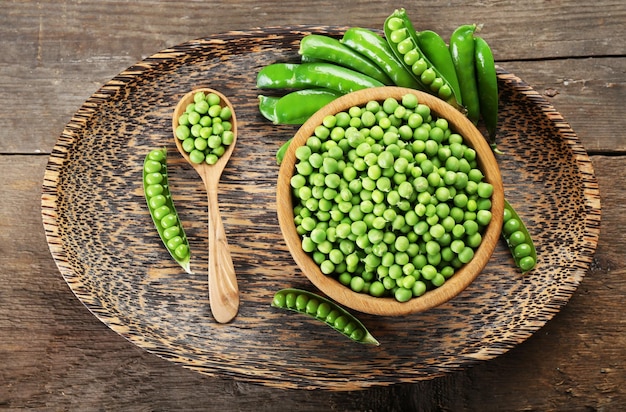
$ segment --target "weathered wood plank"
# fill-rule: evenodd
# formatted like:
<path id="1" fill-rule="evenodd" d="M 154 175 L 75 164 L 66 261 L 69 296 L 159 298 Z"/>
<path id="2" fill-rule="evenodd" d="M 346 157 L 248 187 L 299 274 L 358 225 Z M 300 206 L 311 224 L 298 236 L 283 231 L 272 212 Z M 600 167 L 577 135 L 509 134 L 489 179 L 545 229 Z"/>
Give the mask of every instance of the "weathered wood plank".
<path id="1" fill-rule="evenodd" d="M 129 66 L 163 49 L 192 39 L 232 30 L 244 30 L 249 28 L 303 24 L 380 27 L 393 7 L 386 3 L 369 1 L 355 2 L 350 6 L 328 1 L 317 2 L 313 9 L 297 1 L 263 3 L 243 1 L 220 7 L 204 2 L 187 2 L 184 7 L 175 2 L 143 1 L 139 2 L 91 1 L 77 3 L 48 1 L 11 7 L 0 14 L 0 61 L 2 65 L 0 98 L 15 107 L 26 108 L 37 114 L 30 117 L 28 127 L 23 126 L 23 117 L 9 112 L 0 113 L 0 127 L 8 136 L 0 142 L 0 153 L 37 153 L 50 151 L 58 135 L 80 105 L 104 83 Z M 504 67 L 538 87 L 559 88 L 558 103 L 564 99 L 563 114 L 570 118 L 577 116 L 576 103 L 593 95 L 602 96 L 603 103 L 596 103 L 595 114 L 607 105 L 617 104 L 624 90 L 624 60 L 572 60 L 538 63 L 536 59 L 625 55 L 624 46 L 626 5 L 618 1 L 606 1 L 607 5 L 589 4 L 576 0 L 555 3 L 533 0 L 520 9 L 518 2 L 493 2 L 479 5 L 458 1 L 435 4 L 417 2 L 410 6 L 410 14 L 420 27 L 437 30 L 446 38 L 459 23 L 478 22 L 484 24 L 483 35 L 492 45 L 497 60 L 508 62 Z M 614 148 L 614 137 L 603 127 L 598 142 L 598 150 Z"/>

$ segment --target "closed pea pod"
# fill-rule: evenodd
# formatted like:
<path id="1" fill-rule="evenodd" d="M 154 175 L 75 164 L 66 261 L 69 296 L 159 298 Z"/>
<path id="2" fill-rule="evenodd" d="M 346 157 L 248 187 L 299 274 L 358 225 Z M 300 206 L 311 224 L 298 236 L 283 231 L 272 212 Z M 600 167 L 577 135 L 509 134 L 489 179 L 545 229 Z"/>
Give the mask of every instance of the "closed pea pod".
<path id="1" fill-rule="evenodd" d="M 294 311 L 322 321 L 338 332 L 356 342 L 364 344 L 372 344 L 378 346 L 379 342 L 374 338 L 360 321 L 352 314 L 336 303 L 326 298 L 308 291 L 292 288 L 286 288 L 275 293 L 271 303 L 272 307 Z"/>
<path id="2" fill-rule="evenodd" d="M 524 274 L 535 267 L 537 260 L 536 248 L 529 232 L 526 226 L 512 206 L 511 206 L 505 198 L 504 209 L 503 229 L 501 233 L 507 244 L 514 259 L 516 264 Z"/>
<path id="3" fill-rule="evenodd" d="M 476 80 L 475 57 L 474 33 L 476 29 L 476 24 L 471 25 L 463 25 L 454 30 L 450 38 L 449 47 L 450 52 L 456 71 L 463 104 L 467 111 L 467 117 L 476 125 L 480 117 L 480 105 Z"/>
<path id="4" fill-rule="evenodd" d="M 166 160 L 166 149 L 154 149 L 148 153 L 144 161 L 143 174 L 143 184 L 145 197 L 153 222 L 162 241 L 171 255 L 181 266 L 188 273 L 192 273 L 190 269 L 190 255 L 188 242 L 181 223 L 179 219 L 169 190 Z M 157 162 L 161 167 L 156 171 Z M 155 177 L 159 174 L 160 178 Z"/>
<path id="5" fill-rule="evenodd" d="M 304 37 L 300 40 L 299 54 L 307 59 L 328 61 L 357 71 L 369 76 L 381 82 L 386 85 L 392 85 L 391 79 L 375 64 L 371 60 L 343 44 L 339 40 L 332 37 L 323 35 L 312 34 Z"/>
<path id="6" fill-rule="evenodd" d="M 312 62 L 299 64 L 287 63 L 276 63 L 268 65 L 262 68 L 257 75 L 257 87 L 261 89 L 294 89 L 323 88 L 330 89 L 343 94 L 367 88 L 385 86 L 382 82 L 354 70 L 326 62 Z"/>
<path id="7" fill-rule="evenodd" d="M 474 37 L 475 49 L 475 55 L 476 77 L 480 111 L 482 118 L 487 130 L 490 144 L 492 148 L 496 148 L 496 133 L 498 118 L 498 94 L 497 75 L 493 55 L 489 46 L 483 38 L 476 36 Z"/>

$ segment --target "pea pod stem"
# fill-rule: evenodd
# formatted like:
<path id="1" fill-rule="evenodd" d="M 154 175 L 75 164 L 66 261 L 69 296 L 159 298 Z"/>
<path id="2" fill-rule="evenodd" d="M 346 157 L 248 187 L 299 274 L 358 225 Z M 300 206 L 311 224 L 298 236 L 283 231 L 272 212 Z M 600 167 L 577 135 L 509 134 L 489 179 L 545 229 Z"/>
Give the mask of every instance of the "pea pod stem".
<path id="1" fill-rule="evenodd" d="M 323 88 L 333 90 L 339 93 L 344 94 L 367 88 L 385 86 L 381 82 L 368 76 L 353 70 L 327 62 L 311 62 L 298 64 L 294 63 L 277 63 L 268 65 L 261 69 L 257 76 L 257 88 L 262 89 L 294 89 Z"/>
<path id="2" fill-rule="evenodd" d="M 368 58 L 356 52 L 349 47 L 341 43 L 338 39 L 329 36 L 312 34 L 304 37 L 300 40 L 299 54 L 308 61 L 326 61 L 346 67 L 369 76 L 377 80 L 386 85 L 391 85 L 392 81 L 383 70 L 382 70 Z"/>
<path id="3" fill-rule="evenodd" d="M 178 215 L 169 189 L 167 167 L 167 153 L 165 148 L 151 150 L 145 157 L 143 168 L 143 187 L 148 208 L 155 227 L 164 245 L 172 257 L 186 272 L 191 274 L 189 246 L 188 241 Z"/>
<path id="4" fill-rule="evenodd" d="M 417 89 L 420 88 L 420 84 L 401 62 L 397 58 L 386 40 L 374 31 L 368 29 L 357 27 L 347 29 L 340 41 L 347 46 L 367 57 L 380 67 L 397 86 L 406 87 Z"/>
<path id="5" fill-rule="evenodd" d="M 287 288 L 277 291 L 272 300 L 271 306 L 274 307 L 294 311 L 324 322 L 328 326 L 345 336 L 356 342 L 364 344 L 369 344 L 379 346 L 380 344 L 367 329 L 358 318 L 336 303 L 324 297 L 308 291 L 294 288 Z"/>
<path id="6" fill-rule="evenodd" d="M 476 78 L 474 34 L 476 30 L 476 24 L 471 25 L 463 25 L 454 30 L 450 38 L 449 45 L 450 54 L 454 64 L 458 79 L 462 102 L 467 111 L 467 117 L 476 125 L 480 117 L 480 105 Z"/>

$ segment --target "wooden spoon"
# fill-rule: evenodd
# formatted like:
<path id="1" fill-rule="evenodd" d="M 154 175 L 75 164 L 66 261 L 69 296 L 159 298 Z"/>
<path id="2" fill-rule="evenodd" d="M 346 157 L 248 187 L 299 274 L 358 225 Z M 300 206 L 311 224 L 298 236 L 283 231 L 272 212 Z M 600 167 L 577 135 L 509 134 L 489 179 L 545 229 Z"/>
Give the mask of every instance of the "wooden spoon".
<path id="1" fill-rule="evenodd" d="M 173 116 L 173 123 L 174 139 L 179 152 L 196 171 L 200 176 L 206 188 L 208 199 L 208 225 L 209 247 L 208 278 L 210 307 L 215 320 L 220 323 L 230 322 L 237 314 L 239 305 L 239 294 L 237 280 L 225 232 L 218 205 L 218 186 L 221 175 L 234 149 L 237 137 L 237 125 L 234 108 L 227 98 L 217 91 L 207 88 L 200 88 L 187 93 L 176 106 Z M 193 102 L 194 94 L 201 91 L 206 94 L 213 93 L 217 94 L 221 100 L 221 104 L 230 107 L 232 114 L 231 122 L 234 139 L 232 143 L 228 145 L 225 152 L 214 165 L 210 165 L 206 163 L 196 164 L 190 161 L 188 153 L 183 149 L 181 140 L 177 138 L 175 133 L 180 115 L 185 112 L 187 105 Z"/>

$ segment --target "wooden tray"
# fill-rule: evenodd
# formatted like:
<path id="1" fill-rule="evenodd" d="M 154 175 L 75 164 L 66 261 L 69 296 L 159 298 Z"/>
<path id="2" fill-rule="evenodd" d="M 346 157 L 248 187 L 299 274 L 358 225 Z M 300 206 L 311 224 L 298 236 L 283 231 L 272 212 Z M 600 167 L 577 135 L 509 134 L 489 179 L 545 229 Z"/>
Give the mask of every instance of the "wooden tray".
<path id="1" fill-rule="evenodd" d="M 547 322 L 566 304 L 588 269 L 596 247 L 600 224 L 600 195 L 591 163 L 573 130 L 545 99 L 514 75 L 498 68 L 501 93 L 500 162 L 507 197 L 526 221 L 534 237 L 539 255 L 537 270 L 521 278 L 502 240 L 483 273 L 467 290 L 447 304 L 425 313 L 396 318 L 358 315 L 382 345 L 373 347 L 353 343 L 323 324 L 299 314 L 269 307 L 274 292 L 287 286 L 315 290 L 294 263 L 281 236 L 276 215 L 275 191 L 278 168 L 274 158 L 277 148 L 295 133 L 296 126 L 274 126 L 260 116 L 257 106 L 256 72 L 263 66 L 276 61 L 298 61 L 297 50 L 301 36 L 313 32 L 340 36 L 345 28 L 298 26 L 228 33 L 191 41 L 155 54 L 116 76 L 86 101 L 64 129 L 50 157 L 43 182 L 42 219 L 51 253 L 72 291 L 92 313 L 113 330 L 145 350 L 199 372 L 284 388 L 348 390 L 430 379 L 496 357 L 524 341 Z M 239 124 L 238 144 L 221 180 L 219 199 L 239 281 L 241 304 L 239 315 L 231 324 L 219 325 L 210 316 L 207 288 L 207 203 L 201 180 L 176 152 L 169 122 L 176 102 L 190 89 L 202 86 L 214 87 L 228 96 L 236 107 Z M 167 146 L 171 188 L 191 245 L 193 276 L 181 270 L 162 246 L 146 208 L 141 182 L 143 158 L 151 148 Z"/>

